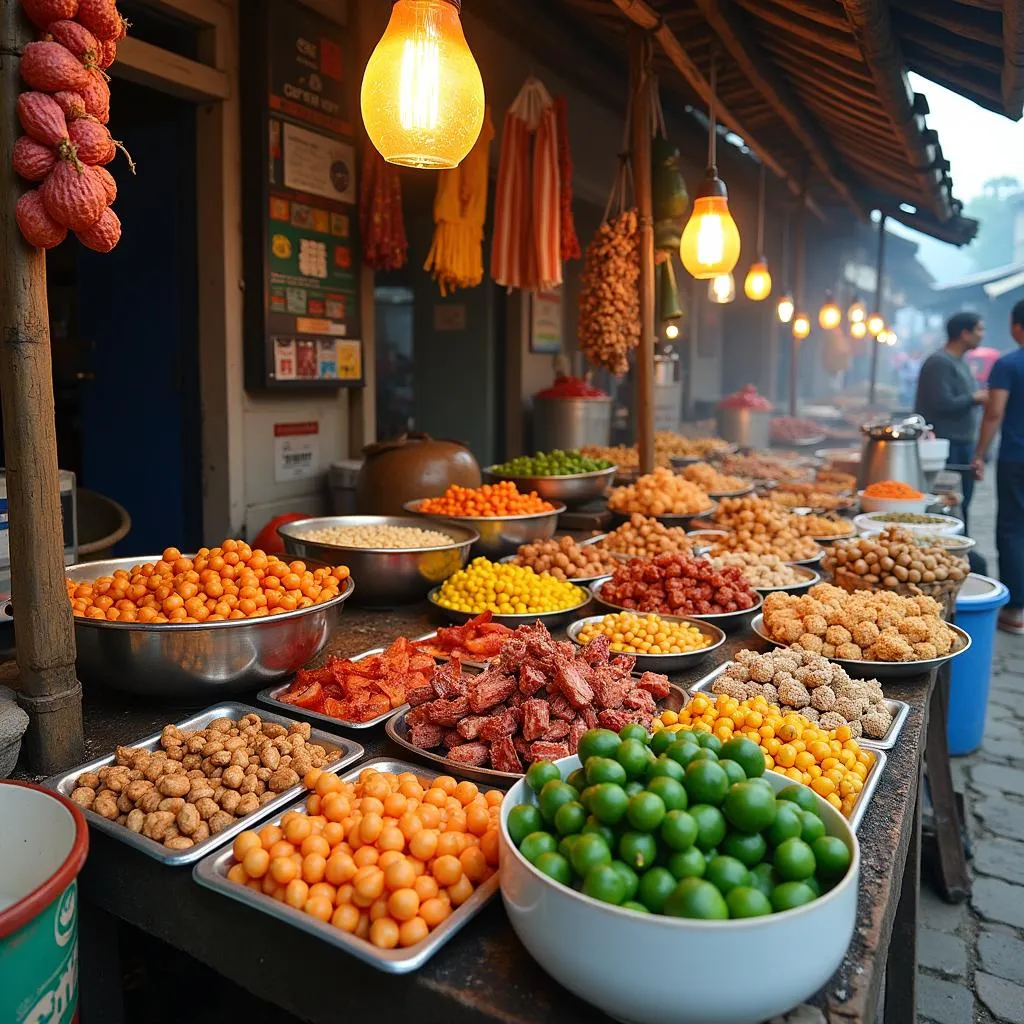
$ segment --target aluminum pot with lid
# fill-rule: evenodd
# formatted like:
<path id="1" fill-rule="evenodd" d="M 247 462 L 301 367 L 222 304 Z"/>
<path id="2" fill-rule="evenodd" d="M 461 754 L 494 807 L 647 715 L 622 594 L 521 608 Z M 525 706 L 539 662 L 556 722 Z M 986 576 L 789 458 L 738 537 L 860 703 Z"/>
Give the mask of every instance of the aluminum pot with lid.
<path id="1" fill-rule="evenodd" d="M 924 419 L 917 415 L 900 420 L 867 422 L 860 427 L 863 435 L 859 484 L 864 488 L 875 482 L 886 480 L 900 481 L 922 491 L 925 487 L 917 439 L 929 428 Z"/>

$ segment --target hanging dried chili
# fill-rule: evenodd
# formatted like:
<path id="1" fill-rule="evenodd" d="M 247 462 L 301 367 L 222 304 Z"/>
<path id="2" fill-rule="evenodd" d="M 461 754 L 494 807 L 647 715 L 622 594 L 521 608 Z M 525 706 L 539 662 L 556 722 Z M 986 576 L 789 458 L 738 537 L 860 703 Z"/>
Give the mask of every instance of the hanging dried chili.
<path id="1" fill-rule="evenodd" d="M 400 177 L 396 168 L 385 161 L 373 146 L 367 145 L 364 150 L 363 170 L 360 194 L 360 221 L 364 262 L 372 269 L 382 271 L 399 269 L 407 263 L 408 245 L 404 224 Z"/>
<path id="2" fill-rule="evenodd" d="M 561 223 L 560 228 L 561 232 L 560 247 L 562 260 L 579 259 L 581 255 L 581 246 L 576 232 L 572 207 L 573 198 L 572 181 L 573 170 L 568 129 L 567 102 L 564 96 L 559 96 L 554 99 L 557 122 L 559 167 L 560 175 Z"/>

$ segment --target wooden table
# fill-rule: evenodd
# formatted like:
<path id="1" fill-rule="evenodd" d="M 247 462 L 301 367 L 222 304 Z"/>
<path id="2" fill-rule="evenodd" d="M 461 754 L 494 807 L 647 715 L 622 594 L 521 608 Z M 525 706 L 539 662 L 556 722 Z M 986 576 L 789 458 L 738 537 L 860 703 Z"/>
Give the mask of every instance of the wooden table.
<path id="1" fill-rule="evenodd" d="M 104 834 L 92 830 L 90 854 L 80 878 L 82 902 L 81 943 L 82 1021 L 123 1022 L 116 937 L 116 921 L 125 921 L 200 960 L 263 999 L 305 1020 L 335 1024 L 342 1010 L 318 988 L 301 984 L 302 977 L 338 977 L 346 1017 L 370 1016 L 386 1004 L 397 1016 L 437 1022 L 516 1021 L 542 1024 L 597 1017 L 597 1012 L 554 983 L 524 950 L 511 929 L 497 900 L 420 971 L 404 978 L 382 974 L 303 933 L 194 884 L 189 868 L 169 869 Z M 944 708 L 937 707 L 935 673 L 887 689 L 890 694 L 910 703 L 910 712 L 859 831 L 862 859 L 857 925 L 849 950 L 839 970 L 815 1000 L 830 1020 L 874 1023 L 885 979 L 885 1021 L 897 1024 L 915 1020 L 916 940 L 921 841 L 921 786 L 925 749 L 934 768 L 945 754 Z M 87 757 L 101 756 L 120 744 L 143 737 L 196 709 L 136 704 L 120 695 L 87 692 L 85 703 Z M 399 634 L 415 636 L 437 625 L 426 605 L 396 611 L 347 610 L 327 652 L 348 655 L 386 643 Z M 681 684 L 693 683 L 741 647 L 763 645 L 751 632 L 738 633 L 695 671 L 674 678 Z M 386 753 L 408 758 L 377 729 L 356 737 L 370 757 Z M 955 849 L 948 858 L 948 883 L 961 886 Z M 943 799 L 944 783 L 933 776 L 932 796 Z"/>

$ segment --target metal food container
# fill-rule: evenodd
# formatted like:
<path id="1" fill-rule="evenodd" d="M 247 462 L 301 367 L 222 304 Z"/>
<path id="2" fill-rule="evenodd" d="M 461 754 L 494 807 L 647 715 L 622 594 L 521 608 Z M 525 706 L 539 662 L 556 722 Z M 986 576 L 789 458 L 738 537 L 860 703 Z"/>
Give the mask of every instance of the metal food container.
<path id="1" fill-rule="evenodd" d="M 591 595 L 588 587 L 571 580 L 564 581 L 573 584 L 580 593 L 581 600 L 573 606 L 552 611 L 518 614 L 493 613 L 491 621 L 514 630 L 520 626 L 530 626 L 537 622 L 542 623 L 550 630 L 571 622 L 590 603 Z M 457 624 L 466 624 L 482 613 L 476 612 L 465 612 L 445 607 L 439 603 L 440 587 L 428 593 L 428 600 L 438 611 L 450 621 Z M 603 580 L 609 577 L 599 577 Z"/>
<path id="2" fill-rule="evenodd" d="M 480 538 L 472 545 L 471 556 L 483 556 L 493 560 L 515 553 L 520 546 L 539 540 L 547 540 L 555 534 L 559 516 L 567 510 L 565 504 L 558 504 L 552 511 L 503 517 L 474 517 L 438 516 L 420 512 L 422 499 L 405 503 L 404 507 L 407 511 L 423 516 L 433 522 L 453 524 L 476 532 Z"/>
<path id="3" fill-rule="evenodd" d="M 600 498 L 606 493 L 618 470 L 615 466 L 587 473 L 557 476 L 518 476 L 495 471 L 495 466 L 484 469 L 485 476 L 489 481 L 506 480 L 514 482 L 521 493 L 536 491 L 540 497 L 554 504 L 562 503 L 570 507 Z"/>
<path id="4" fill-rule="evenodd" d="M 206 623 L 184 624 L 125 623 L 75 617 L 76 669 L 80 681 L 154 699 L 219 699 L 234 692 L 267 685 L 298 670 L 322 650 L 338 620 L 344 604 L 356 589 L 350 577 L 344 590 L 331 601 L 279 615 Z M 85 582 L 161 558 L 157 555 L 79 564 L 68 569 L 66 577 L 76 582 Z"/>
<path id="5" fill-rule="evenodd" d="M 302 520 L 282 526 L 278 531 L 289 555 L 330 564 L 345 564 L 359 581 L 358 596 L 353 598 L 353 605 L 384 606 L 421 600 L 430 589 L 449 577 L 467 564 L 471 546 L 480 539 L 476 530 L 442 521 L 426 525 L 421 518 L 362 515 L 352 515 Z M 448 535 L 451 542 L 443 546 L 412 548 L 370 548 L 331 543 L 309 539 L 310 532 L 326 527 L 388 526 L 432 530 Z"/>
<path id="6" fill-rule="evenodd" d="M 232 857 L 231 849 L 224 849 L 197 864 L 193 872 L 194 879 L 199 884 L 304 931 L 384 972 L 395 974 L 403 974 L 419 969 L 489 902 L 498 889 L 499 879 L 498 871 L 474 890 L 473 894 L 423 940 L 410 947 L 385 950 L 301 911 L 227 879 Z M 370 760 L 342 776 L 345 781 L 353 781 L 368 768 L 398 774 L 410 772 L 422 778 L 436 778 L 442 772 L 399 760 L 382 757 Z M 299 801 L 287 809 L 300 809 L 305 801 Z M 278 823 L 285 812 L 283 808 L 273 822 Z M 450 766 L 454 775 L 459 776 L 458 766 Z"/>
<path id="7" fill-rule="evenodd" d="M 701 619 L 690 618 L 681 620 L 701 631 L 708 641 L 708 646 L 684 653 L 634 654 L 636 671 L 648 671 L 665 673 L 686 671 L 694 667 L 725 643 L 726 633 L 719 627 Z M 566 630 L 567 637 L 581 647 L 586 645 L 579 639 L 580 632 L 588 625 L 598 624 L 604 620 L 604 615 L 585 617 L 573 623 Z M 638 616 L 642 617 L 647 613 L 635 612 Z"/>
<path id="8" fill-rule="evenodd" d="M 82 809 L 91 825 L 168 866 L 180 866 L 199 860 L 208 853 L 292 802 L 304 790 L 301 783 L 281 793 L 252 813 L 239 818 L 225 829 L 185 850 L 172 850 L 90 810 Z M 225 702 L 209 708 L 175 725 L 183 731 L 200 731 L 218 718 L 229 718 L 236 721 L 249 714 L 258 715 L 262 721 L 287 727 L 302 719 L 291 716 L 284 716 L 235 702 Z M 353 741 L 312 728 L 309 741 L 339 752 L 339 757 L 323 769 L 333 774 L 363 757 L 364 748 Z M 116 754 L 111 753 L 47 779 L 42 785 L 70 798 L 78 779 L 83 773 L 96 771 L 115 762 Z M 126 745 L 152 751 L 157 749 L 161 736 L 160 732 Z"/>
<path id="9" fill-rule="evenodd" d="M 741 448 L 762 450 L 770 447 L 771 439 L 771 411 L 746 408 L 723 407 L 719 405 L 716 410 L 717 432 L 722 438 L 737 445 Z"/>
<path id="10" fill-rule="evenodd" d="M 541 451 L 577 449 L 587 445 L 607 447 L 611 443 L 612 401 L 611 397 L 567 398 L 554 398 L 534 397 L 533 402 L 533 448 Z"/>

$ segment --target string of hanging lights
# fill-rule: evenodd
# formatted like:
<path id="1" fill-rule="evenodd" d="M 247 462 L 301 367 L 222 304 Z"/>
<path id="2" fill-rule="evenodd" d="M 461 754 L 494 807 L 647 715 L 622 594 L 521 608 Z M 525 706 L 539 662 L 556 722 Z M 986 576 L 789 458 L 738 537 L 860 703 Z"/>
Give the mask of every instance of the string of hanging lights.
<path id="1" fill-rule="evenodd" d="M 736 297 L 735 279 L 733 273 L 727 272 L 716 276 L 709 281 L 708 290 L 708 297 L 710 301 L 719 304 L 725 304 L 733 302 Z"/>
<path id="2" fill-rule="evenodd" d="M 757 235 L 757 258 L 749 269 L 744 282 L 744 294 L 752 301 L 762 301 L 770 295 L 772 287 L 772 280 L 764 254 L 765 198 L 766 171 L 763 162 L 760 167 Z"/>
<path id="3" fill-rule="evenodd" d="M 818 313 L 818 322 L 822 329 L 827 330 L 833 330 L 837 328 L 842 321 L 842 312 L 839 306 L 834 299 L 831 291 L 826 291 L 825 300 Z"/>

